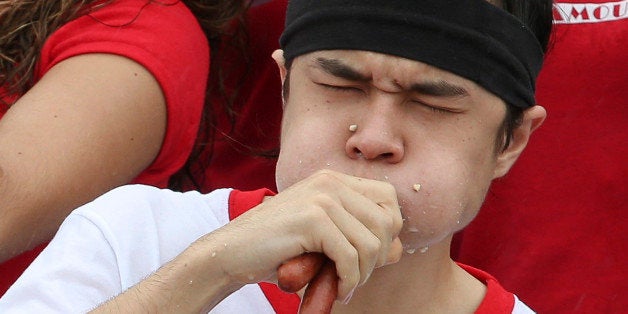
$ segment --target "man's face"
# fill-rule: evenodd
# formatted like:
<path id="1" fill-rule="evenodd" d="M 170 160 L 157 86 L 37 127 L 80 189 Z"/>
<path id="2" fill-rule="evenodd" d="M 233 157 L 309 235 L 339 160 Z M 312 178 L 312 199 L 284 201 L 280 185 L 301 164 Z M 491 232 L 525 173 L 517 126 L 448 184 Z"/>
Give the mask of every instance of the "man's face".
<path id="1" fill-rule="evenodd" d="M 371 52 L 334 50 L 315 52 L 296 58 L 292 65 L 282 128 L 281 151 L 277 166 L 277 184 L 280 191 L 320 169 L 330 169 L 356 176 L 390 182 L 396 187 L 404 221 L 404 228 L 400 237 L 406 249 L 418 249 L 437 242 L 466 225 L 477 214 L 492 179 L 496 176 L 497 156 L 495 149 L 496 135 L 505 115 L 505 105 L 501 100 L 469 80 L 420 62 Z M 353 132 L 351 125 L 358 126 Z"/>

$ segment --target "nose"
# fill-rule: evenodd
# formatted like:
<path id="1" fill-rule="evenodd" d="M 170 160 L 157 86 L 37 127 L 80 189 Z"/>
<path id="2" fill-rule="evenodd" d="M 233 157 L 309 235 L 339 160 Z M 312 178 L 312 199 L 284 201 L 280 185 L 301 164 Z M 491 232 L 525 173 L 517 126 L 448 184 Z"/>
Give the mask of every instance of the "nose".
<path id="1" fill-rule="evenodd" d="M 362 117 L 361 121 L 356 121 L 354 126 L 355 130 L 350 132 L 352 133 L 346 143 L 346 154 L 353 159 L 358 159 L 362 158 L 373 161 L 378 160 L 384 161 L 390 163 L 396 163 L 402 160 L 404 155 L 404 147 L 403 132 L 400 132 L 400 123 L 398 114 L 391 107 L 381 106 L 373 106 Z"/>

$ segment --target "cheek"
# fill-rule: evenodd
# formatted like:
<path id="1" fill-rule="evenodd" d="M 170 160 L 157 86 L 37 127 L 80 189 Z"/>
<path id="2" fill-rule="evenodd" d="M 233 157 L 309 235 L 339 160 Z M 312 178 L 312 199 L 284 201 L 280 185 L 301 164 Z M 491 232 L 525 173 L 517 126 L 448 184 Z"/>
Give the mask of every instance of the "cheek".
<path id="1" fill-rule="evenodd" d="M 302 153 L 309 151 L 308 149 L 304 148 L 294 147 L 282 149 L 282 152 L 277 162 L 276 171 L 276 183 L 279 193 L 292 185 L 314 173 L 316 170 L 321 169 L 316 160 L 312 161 L 310 157 Z"/>
<path id="2" fill-rule="evenodd" d="M 479 163 L 469 162 L 469 158 L 447 159 L 441 157 L 431 162 L 426 160 L 422 167 L 414 172 L 409 171 L 405 173 L 415 173 L 415 175 L 407 175 L 401 178 L 394 183 L 397 188 L 399 200 L 404 220 L 404 226 L 400 236 L 405 248 L 409 252 L 420 250 L 440 241 L 466 226 L 476 215 L 483 201 L 491 181 L 490 175 L 492 172 L 491 163 Z"/>
<path id="3" fill-rule="evenodd" d="M 343 158 L 345 143 L 350 133 L 347 128 L 349 123 L 345 122 L 352 116 L 352 111 L 344 110 L 339 105 L 316 93 L 300 84 L 292 84 L 297 86 L 291 88 L 290 97 L 284 108 L 280 148 L 280 153 L 276 169 L 276 182 L 278 190 L 280 191 L 304 179 L 318 170 L 330 168 L 341 171 L 344 169 L 337 169 L 337 161 Z"/>
<path id="4" fill-rule="evenodd" d="M 339 138 L 331 136 L 333 127 L 328 123 L 312 119 L 305 119 L 283 126 L 284 130 L 281 140 L 281 151 L 277 162 L 276 171 L 276 183 L 279 192 L 309 176 L 318 170 L 328 168 L 334 164 L 332 160 L 339 150 L 334 148 L 341 144 L 334 144 Z"/>

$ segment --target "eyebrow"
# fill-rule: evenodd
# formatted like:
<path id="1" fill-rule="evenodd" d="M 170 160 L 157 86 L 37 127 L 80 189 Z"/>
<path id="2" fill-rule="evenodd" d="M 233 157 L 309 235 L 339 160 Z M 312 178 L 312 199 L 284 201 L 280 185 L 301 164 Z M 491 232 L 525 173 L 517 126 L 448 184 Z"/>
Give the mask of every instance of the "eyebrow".
<path id="1" fill-rule="evenodd" d="M 462 87 L 443 80 L 437 81 L 428 81 L 412 84 L 410 90 L 417 93 L 427 95 L 445 97 L 467 96 L 469 95 L 468 91 Z M 321 69 L 334 76 L 352 81 L 363 82 L 367 82 L 371 81 L 372 77 L 359 72 L 348 65 L 344 64 L 341 60 L 319 57 L 316 60 Z"/>
<path id="2" fill-rule="evenodd" d="M 366 82 L 370 81 L 371 77 L 360 72 L 343 63 L 339 60 L 335 59 L 330 59 L 319 57 L 317 60 L 318 65 L 326 72 L 337 77 L 338 77 L 353 81 Z"/>
<path id="3" fill-rule="evenodd" d="M 469 94 L 465 88 L 442 80 L 434 82 L 426 82 L 416 83 L 411 86 L 410 89 L 415 92 L 422 94 L 433 96 L 449 97 L 462 96 L 468 96 Z"/>

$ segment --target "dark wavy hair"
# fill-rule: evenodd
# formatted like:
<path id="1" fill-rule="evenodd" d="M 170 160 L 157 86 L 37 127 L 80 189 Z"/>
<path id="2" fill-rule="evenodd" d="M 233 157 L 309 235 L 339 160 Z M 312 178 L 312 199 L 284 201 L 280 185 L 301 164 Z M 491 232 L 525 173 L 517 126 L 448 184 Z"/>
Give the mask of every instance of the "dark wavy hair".
<path id="1" fill-rule="evenodd" d="M 18 98 L 5 96 L 24 95 L 35 83 L 35 68 L 45 41 L 52 33 L 71 20 L 95 11 L 115 1 L 111 0 L 0 0 L 0 64 L 0 85 L 4 90 L 4 94 L 0 94 L 0 101 Z M 223 57 L 218 49 L 223 38 L 229 38 L 229 45 L 237 48 L 230 50 L 241 53 L 241 60 L 247 63 L 246 52 L 247 35 L 244 26 L 244 14 L 250 2 L 246 0 L 172 0 L 168 1 L 146 0 L 146 4 L 172 5 L 181 1 L 192 11 L 201 26 L 210 44 L 211 54 L 211 64 L 220 64 Z M 201 124 L 198 131 L 198 140 L 185 166 L 170 179 L 170 187 L 175 189 L 183 187 L 182 181 L 188 182 L 191 177 L 190 168 L 204 149 L 211 146 L 207 142 L 211 142 L 215 133 L 213 107 L 209 102 L 213 98 L 222 100 L 225 111 L 230 117 L 231 122 L 235 120 L 233 105 L 236 95 L 226 93 L 224 85 L 225 71 L 221 66 L 211 66 L 209 75 Z M 13 105 L 5 102 L 7 106 Z"/>

